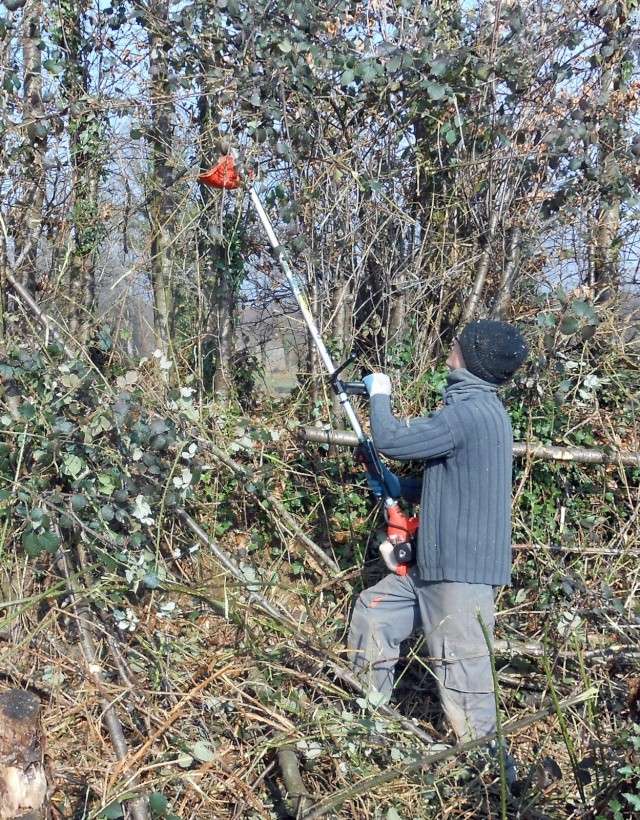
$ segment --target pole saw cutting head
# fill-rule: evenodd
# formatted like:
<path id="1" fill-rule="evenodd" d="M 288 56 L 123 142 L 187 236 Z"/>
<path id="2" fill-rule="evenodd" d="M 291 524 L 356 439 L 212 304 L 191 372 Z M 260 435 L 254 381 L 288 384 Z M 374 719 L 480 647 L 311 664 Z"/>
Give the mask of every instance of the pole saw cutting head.
<path id="1" fill-rule="evenodd" d="M 233 154 L 226 154 L 220 158 L 214 167 L 198 176 L 198 180 L 202 183 L 210 187 L 221 189 L 236 189 L 242 186 L 242 180 L 236 164 Z"/>

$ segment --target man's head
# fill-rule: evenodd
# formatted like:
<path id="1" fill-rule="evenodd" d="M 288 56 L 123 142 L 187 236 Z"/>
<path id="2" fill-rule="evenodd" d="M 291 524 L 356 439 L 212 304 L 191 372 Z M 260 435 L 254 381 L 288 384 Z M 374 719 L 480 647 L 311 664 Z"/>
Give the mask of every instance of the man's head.
<path id="1" fill-rule="evenodd" d="M 527 358 L 528 350 L 526 343 L 519 330 L 514 326 L 504 322 L 485 320 L 479 320 L 468 324 L 454 340 L 447 362 L 450 369 L 464 368 L 474 375 L 492 384 L 499 385 L 508 381 Z"/>

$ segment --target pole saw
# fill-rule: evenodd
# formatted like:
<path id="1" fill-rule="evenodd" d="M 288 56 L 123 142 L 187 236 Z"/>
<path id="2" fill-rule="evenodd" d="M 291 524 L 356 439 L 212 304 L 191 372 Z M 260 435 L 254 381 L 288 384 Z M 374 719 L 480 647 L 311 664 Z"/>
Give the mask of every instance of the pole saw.
<path id="1" fill-rule="evenodd" d="M 365 434 L 349 398 L 354 395 L 368 396 L 366 388 L 362 382 L 350 382 L 343 380 L 341 374 L 354 360 L 353 354 L 340 366 L 336 368 L 323 341 L 300 284 L 290 265 L 284 248 L 280 243 L 254 186 L 251 182 L 247 187 L 251 201 L 267 235 L 272 251 L 290 286 L 316 348 L 328 372 L 330 383 L 359 442 L 359 457 L 371 474 L 382 485 L 384 495 L 382 499 L 386 525 L 387 542 L 392 550 L 397 566 L 395 570 L 398 575 L 406 575 L 414 558 L 413 541 L 419 525 L 418 517 L 408 515 L 402 511 L 397 499 L 392 495 L 380 457 L 371 438 Z M 243 181 L 232 154 L 224 154 L 214 167 L 198 176 L 200 182 L 210 187 L 231 190 L 243 187 Z"/>

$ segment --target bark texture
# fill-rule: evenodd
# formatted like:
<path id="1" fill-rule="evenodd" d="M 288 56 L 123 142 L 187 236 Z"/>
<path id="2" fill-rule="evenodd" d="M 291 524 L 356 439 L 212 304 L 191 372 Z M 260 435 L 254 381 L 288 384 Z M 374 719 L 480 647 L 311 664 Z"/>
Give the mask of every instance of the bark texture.
<path id="1" fill-rule="evenodd" d="M 24 820 L 44 820 L 46 813 L 47 782 L 44 764 L 44 740 L 42 732 L 40 700 L 33 694 L 23 690 L 14 689 L 0 695 L 0 820 L 10 820 L 17 818 Z"/>

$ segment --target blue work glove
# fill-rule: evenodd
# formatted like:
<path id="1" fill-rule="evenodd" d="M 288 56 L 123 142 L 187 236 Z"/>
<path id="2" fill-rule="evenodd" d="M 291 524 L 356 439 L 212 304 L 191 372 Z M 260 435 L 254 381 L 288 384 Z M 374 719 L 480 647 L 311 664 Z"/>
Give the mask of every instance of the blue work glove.
<path id="1" fill-rule="evenodd" d="M 385 373 L 373 373 L 366 376 L 362 380 L 369 395 L 371 397 L 375 395 L 391 395 L 391 380 Z"/>
<path id="2" fill-rule="evenodd" d="M 400 479 L 391 471 L 387 467 L 383 465 L 383 471 L 388 490 L 390 494 L 393 498 L 398 498 L 402 495 Z M 379 499 L 385 495 L 385 490 L 381 480 L 367 470 L 366 475 L 368 487 L 374 496 Z"/>

